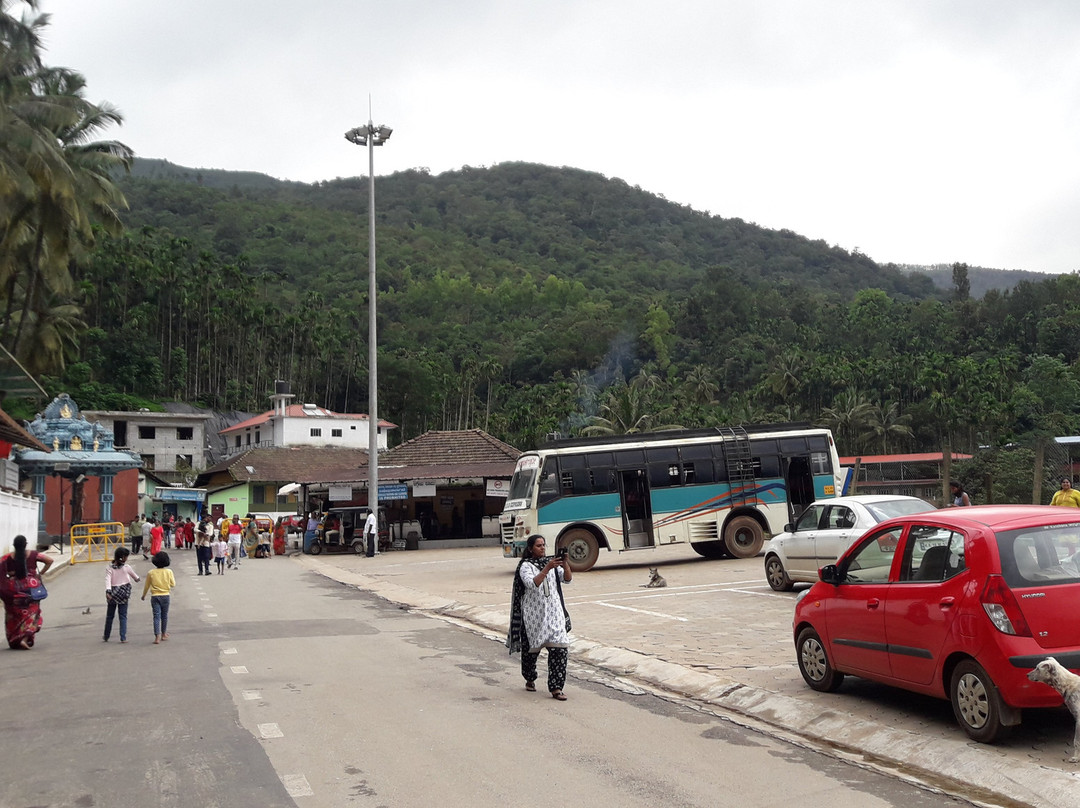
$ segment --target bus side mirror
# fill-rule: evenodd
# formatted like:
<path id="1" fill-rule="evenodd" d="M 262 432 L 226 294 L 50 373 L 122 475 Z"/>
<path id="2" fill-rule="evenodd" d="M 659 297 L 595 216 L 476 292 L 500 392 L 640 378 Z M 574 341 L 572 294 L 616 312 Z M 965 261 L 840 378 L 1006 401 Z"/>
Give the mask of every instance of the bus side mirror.
<path id="1" fill-rule="evenodd" d="M 793 523 L 788 523 L 784 525 L 783 531 L 789 533 L 794 532 L 795 528 Z"/>
<path id="2" fill-rule="evenodd" d="M 842 577 L 836 564 L 831 564 L 823 567 L 819 570 L 819 577 L 821 581 L 835 586 L 841 583 Z"/>

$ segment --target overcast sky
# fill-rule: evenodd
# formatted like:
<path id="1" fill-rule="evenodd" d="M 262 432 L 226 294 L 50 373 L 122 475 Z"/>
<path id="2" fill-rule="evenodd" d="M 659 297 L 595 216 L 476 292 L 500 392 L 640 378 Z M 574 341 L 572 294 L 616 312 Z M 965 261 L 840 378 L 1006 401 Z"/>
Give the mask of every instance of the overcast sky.
<path id="1" fill-rule="evenodd" d="M 596 171 L 701 210 L 797 232 L 887 262 L 927 264 L 963 261 L 973 265 L 1064 273 L 1080 269 L 1080 5 L 1076 0 L 652 0 L 399 0 L 395 2 L 236 0 L 39 0 L 53 22 L 47 32 L 47 63 L 77 69 L 88 78 L 90 100 L 111 102 L 126 116 L 116 136 L 144 157 L 164 158 L 183 166 L 256 171 L 305 182 L 367 174 L 367 151 L 344 140 L 343 133 L 369 119 L 394 128 L 391 140 L 376 152 L 376 175 L 422 166 L 434 172 L 520 160 Z"/>

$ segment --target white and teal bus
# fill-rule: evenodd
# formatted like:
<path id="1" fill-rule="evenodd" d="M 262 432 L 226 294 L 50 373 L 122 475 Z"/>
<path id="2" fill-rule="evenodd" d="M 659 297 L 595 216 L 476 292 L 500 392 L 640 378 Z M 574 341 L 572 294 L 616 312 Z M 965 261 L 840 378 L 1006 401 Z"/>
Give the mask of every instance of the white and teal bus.
<path id="1" fill-rule="evenodd" d="M 567 548 L 570 566 L 576 573 L 594 567 L 601 548 L 623 552 L 689 542 L 695 551 L 707 558 L 755 556 L 767 537 L 780 532 L 814 500 L 842 494 L 845 478 L 830 430 L 796 424 L 672 431 L 608 438 L 582 438 L 557 441 L 519 456 L 500 521 L 503 552 L 506 557 L 519 557 L 530 534 L 544 534 L 549 547 Z"/>

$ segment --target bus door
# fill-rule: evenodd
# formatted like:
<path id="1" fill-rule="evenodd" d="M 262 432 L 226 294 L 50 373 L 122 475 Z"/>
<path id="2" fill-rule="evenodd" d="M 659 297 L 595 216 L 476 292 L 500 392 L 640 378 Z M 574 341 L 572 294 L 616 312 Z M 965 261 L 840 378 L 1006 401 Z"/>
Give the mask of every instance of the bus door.
<path id="1" fill-rule="evenodd" d="M 784 458 L 785 468 L 785 478 L 789 519 L 793 524 L 804 511 L 814 500 L 814 484 L 810 460 L 808 456 L 792 456 Z"/>
<path id="2" fill-rule="evenodd" d="M 620 471 L 624 535 L 624 545 L 627 549 L 653 546 L 653 537 L 650 494 L 646 469 L 634 469 Z"/>

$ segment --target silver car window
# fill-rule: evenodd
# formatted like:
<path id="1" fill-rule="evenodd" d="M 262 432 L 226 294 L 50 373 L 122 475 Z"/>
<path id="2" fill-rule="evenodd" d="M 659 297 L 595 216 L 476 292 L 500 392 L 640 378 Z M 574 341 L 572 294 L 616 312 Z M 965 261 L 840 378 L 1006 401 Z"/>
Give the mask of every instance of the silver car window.
<path id="1" fill-rule="evenodd" d="M 821 523 L 821 518 L 826 506 L 815 504 L 809 507 L 800 517 L 797 522 L 795 529 L 798 531 L 806 531 L 818 529 Z"/>

